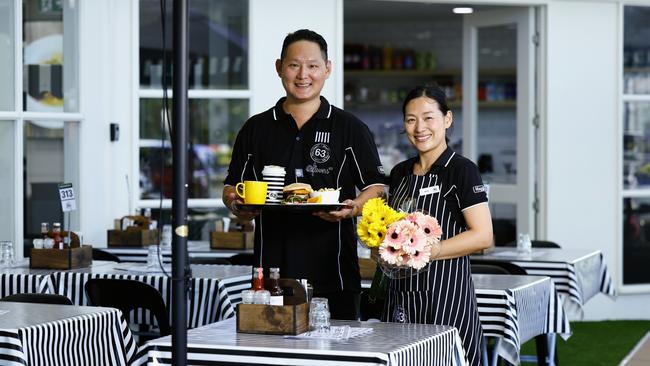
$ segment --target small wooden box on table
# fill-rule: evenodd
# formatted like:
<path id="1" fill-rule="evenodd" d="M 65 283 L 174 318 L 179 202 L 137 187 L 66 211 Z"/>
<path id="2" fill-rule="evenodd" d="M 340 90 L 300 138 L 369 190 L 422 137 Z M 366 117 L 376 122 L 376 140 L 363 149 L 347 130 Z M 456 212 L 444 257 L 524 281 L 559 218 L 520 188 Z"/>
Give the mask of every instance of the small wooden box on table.
<path id="1" fill-rule="evenodd" d="M 215 224 L 216 230 L 210 232 L 210 247 L 213 249 L 252 249 L 254 245 L 254 234 L 252 224 L 249 222 L 242 222 L 236 221 L 231 229 L 226 232 L 223 227 L 223 223 L 218 220 Z"/>
<path id="2" fill-rule="evenodd" d="M 116 219 L 115 229 L 107 231 L 107 242 L 108 246 L 122 246 L 140 247 L 158 244 L 158 230 L 151 230 L 149 229 L 151 221 L 146 217 L 138 215 L 126 216 L 120 219 Z M 121 230 L 122 226 L 127 228 L 125 230 Z M 126 219 L 128 223 L 124 223 Z"/>
<path id="3" fill-rule="evenodd" d="M 282 278 L 279 283 L 285 294 L 284 299 L 284 305 L 240 304 L 237 305 L 237 332 L 246 333 L 265 334 L 288 335 L 295 335 L 303 333 L 309 330 L 309 304 L 306 300 L 306 292 L 299 282 L 294 279 L 286 279 Z"/>
<path id="4" fill-rule="evenodd" d="M 70 234 L 69 247 L 64 249 L 56 249 L 32 248 L 30 256 L 30 268 L 53 269 L 71 269 L 88 267 L 92 262 L 92 246 L 88 245 L 81 245 L 80 239 L 74 232 L 62 231 L 60 236 L 65 239 Z M 47 235 L 53 238 L 55 234 L 51 232 Z"/>
<path id="5" fill-rule="evenodd" d="M 309 330 L 308 313 L 309 315 L 309 304 L 305 302 L 297 305 L 285 305 L 281 306 L 273 305 L 249 304 L 237 304 L 237 332 L 263 334 L 291 335 L 295 335 L 303 333 Z"/>

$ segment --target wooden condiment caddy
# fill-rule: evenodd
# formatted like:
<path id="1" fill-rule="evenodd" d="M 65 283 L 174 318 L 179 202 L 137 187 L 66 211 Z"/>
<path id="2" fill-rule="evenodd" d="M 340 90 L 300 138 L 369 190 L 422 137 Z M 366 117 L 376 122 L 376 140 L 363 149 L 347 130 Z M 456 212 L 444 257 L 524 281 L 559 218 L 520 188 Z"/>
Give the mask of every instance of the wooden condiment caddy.
<path id="1" fill-rule="evenodd" d="M 92 262 L 92 246 L 88 245 L 81 245 L 78 237 L 75 233 L 71 233 L 70 247 L 63 249 L 53 249 L 35 248 L 31 249 L 30 262 L 30 268 L 55 269 L 68 269 L 89 267 Z M 60 235 L 64 238 L 70 234 L 63 230 Z M 54 235 L 50 232 L 48 236 L 52 237 Z"/>
<path id="2" fill-rule="evenodd" d="M 138 247 L 147 246 L 158 243 L 158 230 L 149 230 L 150 219 L 144 216 L 138 215 L 131 216 L 125 216 L 118 220 L 116 220 L 116 227 L 112 230 L 107 230 L 107 242 L 108 246 L 131 246 Z M 126 219 L 132 221 L 133 225 L 127 227 L 126 230 L 121 230 L 121 223 Z"/>
<path id="3" fill-rule="evenodd" d="M 309 330 L 309 305 L 306 301 L 306 294 L 303 287 L 295 279 L 280 279 L 280 285 L 285 292 L 284 301 L 284 306 L 252 304 L 237 304 L 237 332 L 246 333 L 283 335 L 295 335 L 303 333 Z"/>
<path id="4" fill-rule="evenodd" d="M 251 222 L 246 222 L 234 221 L 229 230 L 225 232 L 221 221 L 217 221 L 215 224 L 215 231 L 210 231 L 210 247 L 214 249 L 252 249 L 254 245 L 254 234 Z"/>

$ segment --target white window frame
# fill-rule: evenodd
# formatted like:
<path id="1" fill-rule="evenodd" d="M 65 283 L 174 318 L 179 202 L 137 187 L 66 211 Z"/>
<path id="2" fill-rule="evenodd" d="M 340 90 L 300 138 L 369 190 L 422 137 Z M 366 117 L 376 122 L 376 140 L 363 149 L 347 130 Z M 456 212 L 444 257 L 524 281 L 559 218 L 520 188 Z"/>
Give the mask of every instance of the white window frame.
<path id="1" fill-rule="evenodd" d="M 23 219 L 24 213 L 23 167 L 24 129 L 25 122 L 33 120 L 53 121 L 79 124 L 77 128 L 81 128 L 81 124 L 84 120 L 83 114 L 79 112 L 37 112 L 23 111 L 22 95 L 23 89 L 23 0 L 14 0 L 14 111 L 0 111 L 0 123 L 14 123 L 14 188 L 13 192 L 15 199 L 14 204 L 13 239 L 16 258 L 23 258 L 24 227 L 25 223 Z M 80 176 L 80 162 L 77 155 L 77 160 L 65 165 L 66 177 L 69 173 L 77 182 Z M 74 35 L 77 48 L 77 58 L 81 55 L 81 49 L 80 35 L 77 27 L 77 31 Z M 79 76 L 77 79 L 80 100 L 83 94 L 80 89 Z M 74 148 L 79 151 L 80 141 L 76 139 Z M 75 13 L 77 25 L 80 13 L 78 9 Z M 77 211 L 76 219 L 78 222 L 79 211 Z"/>
<path id="2" fill-rule="evenodd" d="M 617 68 L 618 79 L 619 101 L 618 105 L 619 113 L 617 148 L 619 152 L 618 165 L 618 176 L 617 183 L 618 187 L 617 214 L 617 235 L 618 249 L 617 268 L 618 288 L 621 294 L 630 293 L 650 293 L 650 282 L 646 284 L 624 284 L 623 279 L 624 266 L 623 257 L 625 243 L 623 236 L 623 200 L 627 198 L 650 198 L 650 187 L 637 189 L 626 189 L 622 181 L 624 169 L 623 147 L 624 129 L 624 106 L 626 102 L 645 102 L 650 103 L 650 94 L 625 94 L 624 81 L 624 72 L 623 59 L 625 15 L 624 10 L 625 6 L 642 6 L 650 9 L 650 2 L 646 1 L 630 1 L 619 3 L 619 40 L 618 55 L 619 62 Z"/>
<path id="3" fill-rule="evenodd" d="M 132 1 L 134 18 L 133 17 L 134 31 L 132 37 L 132 43 L 136 49 L 133 53 L 132 67 L 134 71 L 133 80 L 133 93 L 136 97 L 132 109 L 132 133 L 134 137 L 132 141 L 133 157 L 131 175 L 133 179 L 129 183 L 131 187 L 131 198 L 129 202 L 129 212 L 133 212 L 137 208 L 158 208 L 160 204 L 160 199 L 141 199 L 139 186 L 140 164 L 140 133 L 139 129 L 140 109 L 140 100 L 144 98 L 163 98 L 163 89 L 140 89 L 139 46 L 139 0 Z M 252 65 L 251 48 L 251 43 L 249 42 L 249 54 L 247 67 L 248 73 L 248 89 L 229 90 L 225 89 L 188 89 L 188 99 L 248 99 L 248 115 L 252 114 L 252 86 L 251 69 Z M 221 196 L 211 198 L 198 198 L 188 199 L 188 208 L 225 208 Z M 253 5 L 249 0 L 248 5 L 248 34 L 249 40 L 252 34 L 251 9 Z M 171 208 L 171 199 L 162 199 L 163 210 Z M 172 98 L 173 92 L 170 84 L 168 88 L 168 97 Z M 168 57 L 172 57 L 171 52 Z"/>

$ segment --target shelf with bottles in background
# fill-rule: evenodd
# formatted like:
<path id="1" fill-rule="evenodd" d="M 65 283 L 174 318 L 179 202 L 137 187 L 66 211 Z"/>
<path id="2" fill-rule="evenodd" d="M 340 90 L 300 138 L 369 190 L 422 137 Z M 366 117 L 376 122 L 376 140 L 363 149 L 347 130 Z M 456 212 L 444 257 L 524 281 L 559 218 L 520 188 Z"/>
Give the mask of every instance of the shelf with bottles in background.
<path id="1" fill-rule="evenodd" d="M 423 52 L 408 48 L 395 49 L 388 45 L 381 47 L 363 44 L 346 44 L 344 48 L 344 68 L 345 72 L 344 95 L 346 108 L 371 108 L 384 107 L 393 108 L 400 105 L 409 91 L 416 86 L 436 83 L 444 90 L 451 108 L 460 108 L 462 100 L 462 73 L 460 69 L 438 69 L 435 53 L 430 51 Z M 516 74 L 513 68 L 480 70 L 480 82 L 478 88 L 479 107 L 514 107 L 516 98 Z"/>

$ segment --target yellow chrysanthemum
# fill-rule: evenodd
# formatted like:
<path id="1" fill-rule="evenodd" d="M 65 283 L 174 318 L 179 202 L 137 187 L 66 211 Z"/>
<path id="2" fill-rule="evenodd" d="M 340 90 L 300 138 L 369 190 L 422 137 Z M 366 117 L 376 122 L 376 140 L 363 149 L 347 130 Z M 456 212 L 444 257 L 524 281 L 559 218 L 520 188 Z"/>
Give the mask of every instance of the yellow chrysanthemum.
<path id="1" fill-rule="evenodd" d="M 385 202 L 382 198 L 372 198 L 367 201 L 364 205 L 362 211 L 362 216 L 366 219 L 370 221 L 374 221 L 376 214 L 385 207 L 388 207 Z"/>
<path id="2" fill-rule="evenodd" d="M 386 234 L 387 228 L 386 226 L 379 223 L 374 223 L 369 225 L 368 230 L 369 236 L 368 241 L 366 244 L 369 248 L 377 247 L 381 244 L 384 239 Z"/>
<path id="3" fill-rule="evenodd" d="M 357 234 L 359 238 L 364 244 L 368 246 L 373 234 L 369 231 L 370 227 L 370 223 L 368 221 L 363 218 L 362 218 L 358 221 L 357 226 Z"/>

